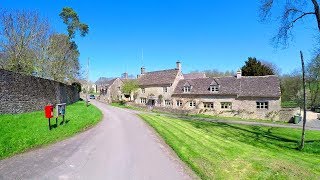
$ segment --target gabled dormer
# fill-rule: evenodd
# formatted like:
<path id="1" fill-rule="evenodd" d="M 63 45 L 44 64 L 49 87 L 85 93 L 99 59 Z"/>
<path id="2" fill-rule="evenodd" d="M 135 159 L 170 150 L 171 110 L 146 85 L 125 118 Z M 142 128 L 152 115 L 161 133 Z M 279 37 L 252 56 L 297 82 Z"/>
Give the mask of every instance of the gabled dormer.
<path id="1" fill-rule="evenodd" d="M 183 86 L 183 92 L 186 93 L 191 92 L 192 87 L 190 83 L 187 81 Z"/>
<path id="2" fill-rule="evenodd" d="M 220 89 L 220 86 L 218 82 L 214 79 L 210 84 L 209 88 L 208 88 L 210 92 L 218 93 Z"/>

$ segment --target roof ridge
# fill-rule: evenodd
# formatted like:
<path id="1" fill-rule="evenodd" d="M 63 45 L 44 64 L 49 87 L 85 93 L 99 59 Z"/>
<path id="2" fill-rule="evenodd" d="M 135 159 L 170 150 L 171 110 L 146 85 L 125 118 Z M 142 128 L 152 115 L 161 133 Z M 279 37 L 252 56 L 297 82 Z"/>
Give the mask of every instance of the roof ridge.
<path id="1" fill-rule="evenodd" d="M 154 73 L 166 71 L 174 71 L 174 70 L 178 71 L 178 69 L 166 69 L 164 70 L 160 70 L 147 72 L 144 74 L 153 73 Z"/>

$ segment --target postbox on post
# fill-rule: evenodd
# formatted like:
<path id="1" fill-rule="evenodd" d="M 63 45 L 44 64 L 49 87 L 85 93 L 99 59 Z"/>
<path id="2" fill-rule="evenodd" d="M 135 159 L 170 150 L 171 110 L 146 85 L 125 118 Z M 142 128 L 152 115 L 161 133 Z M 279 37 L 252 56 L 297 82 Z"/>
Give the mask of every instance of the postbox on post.
<path id="1" fill-rule="evenodd" d="M 56 105 L 57 117 L 62 116 L 63 120 L 62 122 L 65 123 L 65 117 L 66 103 L 60 103 L 62 104 L 58 104 Z"/>
<path id="2" fill-rule="evenodd" d="M 47 105 L 47 107 L 46 105 L 44 109 L 45 113 L 45 117 L 48 118 L 49 128 L 50 131 L 51 129 L 51 125 L 50 120 L 53 116 L 53 105 Z"/>

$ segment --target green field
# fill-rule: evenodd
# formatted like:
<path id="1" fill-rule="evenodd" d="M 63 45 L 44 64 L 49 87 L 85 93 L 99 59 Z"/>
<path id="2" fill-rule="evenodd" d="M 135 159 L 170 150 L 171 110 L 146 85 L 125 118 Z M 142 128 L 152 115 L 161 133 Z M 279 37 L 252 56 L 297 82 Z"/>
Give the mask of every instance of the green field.
<path id="1" fill-rule="evenodd" d="M 62 118 L 59 119 L 58 127 L 54 128 L 50 131 L 48 128 L 48 120 L 44 116 L 44 112 L 40 111 L 29 113 L 20 114 L 12 115 L 7 114 L 3 115 L 0 115 L 0 159 L 6 158 L 15 154 L 23 152 L 29 149 L 37 147 L 62 140 L 84 130 L 89 127 L 99 122 L 102 118 L 102 114 L 99 109 L 92 105 L 86 107 L 84 101 L 80 101 L 71 105 L 67 106 L 66 111 L 66 124 L 60 125 Z M 51 120 L 51 124 L 55 124 L 55 120 Z"/>
<path id="2" fill-rule="evenodd" d="M 156 130 L 171 147 L 183 161 L 187 163 L 202 179 L 320 179 L 320 131 L 307 131 L 306 142 L 306 148 L 302 151 L 295 150 L 299 144 L 299 140 L 301 135 L 301 131 L 296 129 L 267 127 L 240 125 L 236 125 L 221 123 L 214 123 L 199 121 L 175 119 L 157 115 L 142 114 L 141 117 Z"/>

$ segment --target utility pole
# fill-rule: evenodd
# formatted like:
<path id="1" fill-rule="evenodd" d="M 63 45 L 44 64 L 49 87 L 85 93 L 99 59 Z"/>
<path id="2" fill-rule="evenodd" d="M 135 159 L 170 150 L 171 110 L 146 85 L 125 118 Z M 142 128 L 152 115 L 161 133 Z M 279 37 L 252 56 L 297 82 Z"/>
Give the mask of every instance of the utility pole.
<path id="1" fill-rule="evenodd" d="M 89 76 L 89 66 L 90 60 L 88 57 L 87 64 L 87 74 L 86 72 L 87 78 L 86 76 L 87 82 L 87 87 L 86 100 L 86 104 L 87 108 L 89 105 L 88 94 L 90 89 Z"/>
<path id="2" fill-rule="evenodd" d="M 300 149 L 301 151 L 304 147 L 305 139 L 305 134 L 306 118 L 306 86 L 305 75 L 305 71 L 304 60 L 302 51 L 300 51 L 300 54 L 302 66 L 302 72 L 303 88 L 303 125 L 301 141 Z"/>

